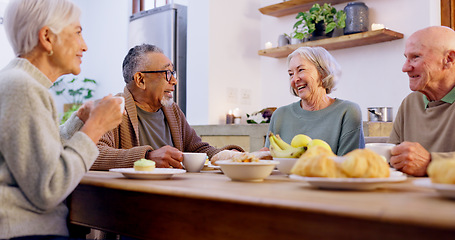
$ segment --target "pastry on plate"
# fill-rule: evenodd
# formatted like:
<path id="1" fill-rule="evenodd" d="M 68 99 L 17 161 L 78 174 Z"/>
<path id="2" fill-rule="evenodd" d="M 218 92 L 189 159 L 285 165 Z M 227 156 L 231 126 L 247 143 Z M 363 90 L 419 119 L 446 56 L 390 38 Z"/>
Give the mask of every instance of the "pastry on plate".
<path id="1" fill-rule="evenodd" d="M 374 152 L 368 149 L 356 149 L 344 155 L 343 159 L 340 163 L 340 168 L 343 173 L 346 177 L 355 178 L 385 178 L 389 177 L 390 173 L 389 166 L 385 160 L 381 156 Z"/>
<path id="2" fill-rule="evenodd" d="M 291 171 L 292 174 L 308 177 L 346 178 L 384 178 L 389 177 L 390 172 L 388 164 L 381 156 L 370 150 L 366 149 L 356 149 L 341 157 L 336 156 L 331 151 L 319 146 L 315 146 L 308 149 L 299 159 L 294 166 Z"/>
<path id="3" fill-rule="evenodd" d="M 150 160 L 145 159 L 141 159 L 134 162 L 134 170 L 137 171 L 153 171 L 155 168 L 155 162 Z"/>
<path id="4" fill-rule="evenodd" d="M 331 151 L 321 146 L 315 146 L 308 149 L 296 162 L 291 170 L 291 174 L 294 174 L 307 177 L 322 177 L 333 178 L 342 177 L 340 172 L 334 159 L 333 158 L 337 156 Z"/>
<path id="5" fill-rule="evenodd" d="M 434 161 L 430 162 L 430 163 L 427 170 L 428 175 L 433 183 L 454 184 L 455 184 L 455 160 L 442 160 L 438 161 Z"/>

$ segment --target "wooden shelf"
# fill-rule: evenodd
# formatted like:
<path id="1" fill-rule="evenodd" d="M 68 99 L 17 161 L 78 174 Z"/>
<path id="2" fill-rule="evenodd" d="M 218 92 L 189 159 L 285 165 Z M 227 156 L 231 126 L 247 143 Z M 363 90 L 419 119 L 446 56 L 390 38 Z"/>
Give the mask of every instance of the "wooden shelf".
<path id="1" fill-rule="evenodd" d="M 304 42 L 302 43 L 267 49 L 259 50 L 258 53 L 259 55 L 277 58 L 281 58 L 286 57 L 296 49 L 300 47 L 305 46 L 313 47 L 318 46 L 323 47 L 328 50 L 333 50 L 347 48 L 372 44 L 389 41 L 402 39 L 404 34 L 387 29 L 381 29 L 379 30 L 371 31 L 336 37 L 312 41 Z"/>
<path id="2" fill-rule="evenodd" d="M 293 14 L 300 12 L 309 10 L 315 3 L 323 4 L 325 3 L 329 3 L 333 5 L 336 4 L 350 2 L 353 0 L 291 0 L 288 1 L 272 5 L 261 8 L 258 10 L 263 14 L 278 17 Z"/>

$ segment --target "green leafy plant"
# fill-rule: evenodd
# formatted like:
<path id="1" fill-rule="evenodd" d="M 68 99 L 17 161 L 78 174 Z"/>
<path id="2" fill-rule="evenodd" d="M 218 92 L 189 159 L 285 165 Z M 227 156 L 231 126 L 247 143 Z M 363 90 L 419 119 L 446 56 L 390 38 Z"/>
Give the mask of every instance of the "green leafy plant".
<path id="1" fill-rule="evenodd" d="M 310 36 L 316 29 L 316 24 L 322 21 L 325 28 L 325 34 L 332 32 L 336 28 L 345 28 L 346 13 L 342 10 L 337 11 L 331 4 L 324 3 L 322 7 L 316 3 L 312 7 L 309 11 L 305 12 L 299 12 L 295 18 L 299 20 L 294 24 L 293 38 L 302 39 Z"/>
<path id="2" fill-rule="evenodd" d="M 68 79 L 69 75 L 60 78 L 50 87 L 54 90 L 56 95 L 64 97 L 68 101 L 66 102 L 73 105 L 70 108 L 64 112 L 61 120 L 61 124 L 65 123 L 68 118 L 70 117 L 73 112 L 77 111 L 84 101 L 89 99 L 93 97 L 94 89 L 98 83 L 95 80 L 87 78 L 70 77 L 69 81 Z"/>
<path id="3" fill-rule="evenodd" d="M 61 77 L 55 82 L 51 88 L 53 88 L 57 96 L 63 96 L 69 103 L 76 104 L 82 104 L 84 100 L 89 99 L 93 97 L 94 88 L 92 88 L 98 84 L 95 80 L 86 78 L 82 79 L 75 77 L 69 80 L 66 80 L 66 77 Z"/>

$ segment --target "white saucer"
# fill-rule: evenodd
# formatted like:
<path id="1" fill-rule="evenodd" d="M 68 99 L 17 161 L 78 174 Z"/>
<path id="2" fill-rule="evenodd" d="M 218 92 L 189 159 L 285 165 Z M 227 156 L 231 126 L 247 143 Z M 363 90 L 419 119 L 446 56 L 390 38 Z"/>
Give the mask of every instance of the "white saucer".
<path id="1" fill-rule="evenodd" d="M 109 171 L 122 173 L 125 177 L 129 178 L 138 179 L 167 179 L 171 178 L 174 174 L 181 174 L 186 172 L 186 171 L 182 169 L 164 168 L 156 168 L 152 171 L 135 171 L 134 168 L 117 168 L 115 169 L 110 169 Z"/>

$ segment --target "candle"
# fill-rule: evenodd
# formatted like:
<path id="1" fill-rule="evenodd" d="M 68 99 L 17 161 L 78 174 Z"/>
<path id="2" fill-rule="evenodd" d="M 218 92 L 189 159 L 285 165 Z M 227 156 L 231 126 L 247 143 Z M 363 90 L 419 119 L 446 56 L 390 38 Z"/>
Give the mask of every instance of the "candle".
<path id="1" fill-rule="evenodd" d="M 236 124 L 240 124 L 241 117 L 240 114 L 240 110 L 239 108 L 235 108 L 233 111 L 234 120 L 233 123 Z"/>
<path id="2" fill-rule="evenodd" d="M 226 116 L 226 124 L 233 124 L 234 122 L 234 116 L 231 109 L 230 111 L 229 109 L 229 112 Z"/>
<path id="3" fill-rule="evenodd" d="M 265 44 L 265 48 L 268 49 L 272 48 L 273 46 L 271 42 L 266 42 Z"/>
<path id="4" fill-rule="evenodd" d="M 240 117 L 240 109 L 239 108 L 235 108 L 233 111 L 233 115 L 236 117 Z"/>
<path id="5" fill-rule="evenodd" d="M 371 30 L 373 31 L 382 29 L 386 28 L 384 26 L 384 24 L 379 24 L 373 23 L 371 26 Z"/>

